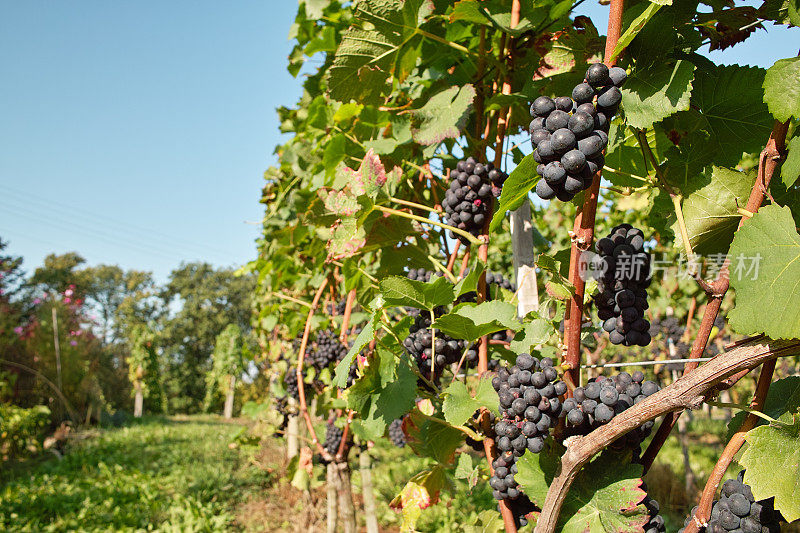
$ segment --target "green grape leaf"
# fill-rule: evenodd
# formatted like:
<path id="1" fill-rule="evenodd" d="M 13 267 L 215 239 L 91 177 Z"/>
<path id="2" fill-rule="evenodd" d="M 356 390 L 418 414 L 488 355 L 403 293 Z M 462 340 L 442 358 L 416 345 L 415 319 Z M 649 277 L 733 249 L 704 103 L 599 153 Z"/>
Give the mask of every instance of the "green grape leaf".
<path id="1" fill-rule="evenodd" d="M 429 98 L 423 107 L 409 112 L 412 118 L 412 135 L 415 141 L 423 145 L 436 145 L 449 138 L 458 138 L 469 114 L 476 93 L 473 85 L 467 84 L 461 87 L 454 86 L 446 89 Z"/>
<path id="2" fill-rule="evenodd" d="M 790 209 L 773 205 L 763 207 L 736 232 L 730 250 L 730 275 L 731 285 L 736 291 L 735 307 L 729 314 L 729 323 L 736 332 L 747 335 L 762 333 L 774 339 L 791 339 L 800 338 L 800 315 L 797 311 L 797 303 L 800 299 L 800 241 Z"/>
<path id="3" fill-rule="evenodd" d="M 487 376 L 479 381 L 474 398 L 470 394 L 468 388 L 464 383 L 454 380 L 444 392 L 443 411 L 445 420 L 452 425 L 457 426 L 464 425 L 480 407 L 486 407 L 499 416 L 499 401 L 498 396 Z"/>
<path id="4" fill-rule="evenodd" d="M 496 231 L 501 225 L 507 211 L 516 209 L 522 205 L 528 198 L 528 194 L 536 185 L 540 178 L 536 170 L 537 164 L 533 157 L 532 153 L 523 158 L 519 165 L 515 168 L 503 184 L 502 190 L 499 203 L 490 225 L 490 231 Z"/>
<path id="5" fill-rule="evenodd" d="M 454 290 L 456 296 L 460 296 L 464 294 L 477 291 L 478 284 L 480 276 L 484 269 L 484 265 L 480 262 L 478 262 L 477 267 L 470 269 L 464 277 L 455 284 Z"/>
<path id="6" fill-rule="evenodd" d="M 526 323 L 521 331 L 516 334 L 509 347 L 511 351 L 517 354 L 526 353 L 530 353 L 534 346 L 546 343 L 555 331 L 551 323 L 541 318 L 536 318 Z"/>
<path id="7" fill-rule="evenodd" d="M 460 455 L 459 455 L 454 474 L 456 479 L 466 479 L 469 487 L 471 490 L 477 483 L 480 470 L 477 464 L 475 464 L 471 455 L 465 453 Z"/>
<path id="8" fill-rule="evenodd" d="M 771 133 L 773 122 L 763 101 L 763 92 L 761 87 L 764 81 L 765 70 L 755 67 L 743 67 L 736 65 L 718 66 L 712 71 L 701 69 L 696 71 L 693 86 L 692 103 L 699 111 L 707 122 L 705 128 L 714 144 L 718 145 L 715 160 L 717 164 L 732 166 L 738 164 L 742 153 L 760 152 Z"/>
<path id="9" fill-rule="evenodd" d="M 636 71 L 630 76 L 622 90 L 622 108 L 624 109 L 626 122 L 634 128 L 646 129 L 674 113 L 687 110 L 689 106 L 695 67 L 689 61 L 680 60 L 674 63 L 659 62 L 654 66 L 644 70 Z"/>
<path id="10" fill-rule="evenodd" d="M 614 59 L 624 50 L 645 26 L 650 19 L 657 13 L 662 6 L 671 4 L 671 2 L 664 2 L 659 1 L 655 2 L 650 2 L 640 15 L 635 18 L 621 36 L 616 45 L 609 59 Z"/>
<path id="11" fill-rule="evenodd" d="M 616 185 L 623 187 L 639 187 L 644 184 L 640 178 L 647 178 L 652 172 L 652 166 L 645 156 L 635 131 L 627 127 L 621 121 L 612 121 L 609 132 L 609 142 L 606 154 L 604 166 L 622 172 L 614 172 L 604 168 L 603 177 Z M 674 145 L 665 135 L 663 128 L 655 127 L 647 130 L 646 134 L 647 142 L 659 162 L 662 160 L 665 152 Z M 626 176 L 627 173 L 637 177 Z"/>
<path id="12" fill-rule="evenodd" d="M 360 0 L 354 7 L 354 19 L 362 23 L 363 27 L 351 27 L 344 31 L 328 75 L 327 84 L 331 98 L 344 102 L 354 100 L 363 104 L 378 103 L 383 91 L 390 88 L 389 77 L 397 76 L 402 80 L 405 70 L 403 66 L 415 61 L 419 53 L 414 41 L 417 29 L 431 10 L 424 0 Z"/>
<path id="13" fill-rule="evenodd" d="M 404 415 L 413 408 L 417 392 L 417 376 L 410 370 L 406 354 L 397 354 L 382 344 L 378 344 L 369 364 L 364 369 L 363 373 L 347 391 L 346 395 L 348 407 L 359 413 L 361 430 L 360 436 L 366 440 L 377 440 L 383 435 L 388 424 Z"/>
<path id="14" fill-rule="evenodd" d="M 781 168 L 781 175 L 784 185 L 788 188 L 792 186 L 800 177 L 800 135 L 796 135 L 788 142 L 788 156 Z"/>
<path id="15" fill-rule="evenodd" d="M 742 216 L 737 209 L 746 204 L 755 179 L 755 173 L 745 173 L 721 167 L 713 167 L 710 171 L 710 181 L 700 188 L 691 192 L 684 198 L 682 208 L 688 235 L 694 252 L 701 255 L 726 253 Z M 676 247 L 682 247 L 680 240 L 680 232 L 676 223 L 672 228 L 676 237 Z"/>
<path id="16" fill-rule="evenodd" d="M 518 23 L 512 28 L 511 23 L 511 12 L 510 5 L 495 1 L 473 0 L 459 0 L 454 5 L 450 17 L 451 22 L 460 21 L 469 22 L 498 28 L 505 32 L 515 36 L 541 25 L 546 19 L 548 15 L 548 9 L 544 9 L 540 6 L 534 7 L 534 3 L 524 3 Z"/>
<path id="17" fill-rule="evenodd" d="M 774 497 L 774 508 L 782 513 L 788 523 L 800 519 L 800 454 L 800 415 L 792 414 L 790 423 L 785 425 L 770 424 L 754 428 L 745 435 L 748 446 L 741 458 L 740 464 L 746 469 L 744 482 L 751 487 L 756 501 Z"/>
<path id="18" fill-rule="evenodd" d="M 764 100 L 775 119 L 785 122 L 791 118 L 800 118 L 800 56 L 779 60 L 767 70 L 763 83 L 764 93 Z"/>
<path id="19" fill-rule="evenodd" d="M 346 386 L 350 368 L 354 361 L 357 354 L 366 346 L 371 342 L 375 334 L 375 325 L 379 319 L 379 314 L 375 312 L 370 319 L 357 336 L 347 354 L 335 367 L 334 385 L 340 388 L 345 388 Z"/>
<path id="20" fill-rule="evenodd" d="M 605 451 L 580 470 L 563 504 L 556 530 L 566 533 L 576 533 L 610 531 L 638 531 L 649 519 L 647 510 L 641 503 L 647 493 L 641 488 L 642 466 L 625 461 L 620 461 L 619 454 Z M 515 478 L 533 503 L 541 507 L 544 503 L 548 489 L 560 467 L 560 452 L 553 446 L 536 455 L 529 451 L 517 462 L 519 471 Z"/>
<path id="21" fill-rule="evenodd" d="M 791 418 L 790 413 L 797 412 L 800 408 L 800 376 L 792 376 L 774 382 L 770 385 L 766 400 L 761 412 L 775 419 L 782 419 Z M 729 440 L 733 433 L 739 429 L 747 416 L 747 412 L 741 411 L 734 415 L 728 425 L 728 431 L 726 440 Z M 759 418 L 756 424 L 757 426 L 765 424 L 765 420 Z"/>
<path id="22" fill-rule="evenodd" d="M 507 329 L 517 330 L 523 327 L 516 318 L 516 305 L 497 300 L 477 304 L 465 304 L 457 306 L 453 311 L 436 319 L 434 327 L 455 338 L 472 341 L 488 334 Z"/>
<path id="23" fill-rule="evenodd" d="M 379 286 L 385 306 L 408 306 L 422 309 L 431 310 L 438 306 L 450 304 L 455 298 L 454 285 L 442 276 L 435 276 L 427 283 L 398 276 L 390 276 L 380 281 Z"/>
<path id="24" fill-rule="evenodd" d="M 446 422 L 424 416 L 418 409 L 414 409 L 404 421 L 408 444 L 416 454 L 425 457 L 429 457 L 443 464 L 451 464 L 454 459 L 456 449 L 464 442 L 465 434 L 461 431 L 454 428 Z"/>
<path id="25" fill-rule="evenodd" d="M 462 524 L 463 532 L 466 533 L 503 533 L 505 529 L 502 519 L 497 511 L 493 509 L 489 510 L 484 510 L 477 515 L 473 524 Z"/>

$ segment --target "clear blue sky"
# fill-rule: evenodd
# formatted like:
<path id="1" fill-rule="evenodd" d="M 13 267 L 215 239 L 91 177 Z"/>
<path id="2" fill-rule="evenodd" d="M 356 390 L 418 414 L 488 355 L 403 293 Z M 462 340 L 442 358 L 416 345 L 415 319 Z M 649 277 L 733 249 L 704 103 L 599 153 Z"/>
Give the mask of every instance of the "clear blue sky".
<path id="1" fill-rule="evenodd" d="M 281 140 L 275 108 L 296 101 L 302 80 L 292 78 L 284 69 L 290 45 L 286 37 L 297 6 L 290 0 L 127 2 L 90 1 L 52 2 L 30 0 L 0 3 L 0 237 L 10 242 L 10 252 L 24 257 L 26 269 L 34 269 L 48 252 L 79 251 L 91 264 L 110 263 L 154 272 L 160 281 L 182 261 L 205 259 L 217 265 L 239 265 L 253 258 L 263 206 L 258 203 L 264 169 L 274 162 L 273 147 Z M 740 47 L 711 57 L 724 62 L 768 66 L 800 45 L 799 30 L 777 32 L 770 28 Z M 590 0 L 580 10 L 594 17 L 599 28 L 605 28 L 607 9 Z"/>

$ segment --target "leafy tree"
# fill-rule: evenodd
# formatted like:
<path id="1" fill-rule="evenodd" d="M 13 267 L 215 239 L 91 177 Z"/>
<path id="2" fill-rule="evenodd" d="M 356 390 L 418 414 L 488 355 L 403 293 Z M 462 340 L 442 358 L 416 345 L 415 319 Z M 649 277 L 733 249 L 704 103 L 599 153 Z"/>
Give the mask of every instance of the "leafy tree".
<path id="1" fill-rule="evenodd" d="M 206 394 L 204 405 L 206 411 L 210 410 L 214 397 L 221 392 L 225 397 L 225 418 L 232 418 L 232 412 L 235 387 L 245 368 L 244 355 L 244 347 L 240 328 L 234 324 L 229 324 L 216 338 L 216 344 L 212 355 L 213 366 L 206 376 Z"/>
<path id="2" fill-rule="evenodd" d="M 151 399 L 151 405 L 156 406 L 157 412 L 166 412 L 166 401 L 161 382 L 161 370 L 156 350 L 156 335 L 147 326 L 139 325 L 133 328 L 129 342 L 131 349 L 126 361 L 128 368 L 128 376 L 133 388 L 133 392 L 135 400 L 134 417 L 141 417 L 144 409 L 144 398 Z"/>
<path id="3" fill-rule="evenodd" d="M 164 319 L 161 335 L 167 362 L 165 385 L 170 403 L 170 411 L 201 411 L 206 394 L 205 377 L 212 367 L 212 356 L 218 335 L 230 324 L 236 324 L 242 332 L 250 331 L 251 300 L 254 287 L 254 279 L 252 275 L 237 276 L 232 269 L 215 269 L 207 263 L 188 263 L 173 271 L 161 294 L 164 307 L 178 309 Z"/>

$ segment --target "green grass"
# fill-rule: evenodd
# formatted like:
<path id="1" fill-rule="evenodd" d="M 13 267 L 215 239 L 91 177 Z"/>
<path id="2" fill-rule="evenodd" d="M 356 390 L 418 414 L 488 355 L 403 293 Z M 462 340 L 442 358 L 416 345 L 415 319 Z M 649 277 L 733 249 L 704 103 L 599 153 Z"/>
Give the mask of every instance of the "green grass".
<path id="1" fill-rule="evenodd" d="M 223 423 L 214 417 L 194 417 L 190 419 L 151 418 L 128 427 L 104 431 L 96 437 L 77 442 L 68 449 L 63 459 L 52 458 L 26 468 L 19 468 L 4 474 L 0 482 L 0 530 L 21 532 L 56 531 L 225 531 L 236 529 L 234 522 L 235 505 L 268 485 L 271 480 L 264 471 L 249 465 L 250 450 L 228 447 L 241 425 Z"/>

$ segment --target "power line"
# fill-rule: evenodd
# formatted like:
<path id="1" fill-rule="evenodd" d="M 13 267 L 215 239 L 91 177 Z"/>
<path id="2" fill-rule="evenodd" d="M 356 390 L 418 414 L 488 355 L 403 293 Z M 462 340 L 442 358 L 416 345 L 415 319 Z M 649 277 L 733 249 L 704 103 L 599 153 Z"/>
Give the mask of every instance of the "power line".
<path id="1" fill-rule="evenodd" d="M 127 223 L 121 223 L 111 218 L 86 211 L 75 211 L 74 206 L 33 195 L 5 185 L 0 185 L 7 193 L 18 197 L 16 201 L 24 201 L 27 205 L 31 202 L 37 203 L 49 211 L 54 207 L 62 211 L 69 210 L 72 217 L 84 219 L 94 224 L 110 225 L 115 226 L 132 235 L 151 241 L 154 234 L 163 237 L 160 241 L 168 240 L 168 244 L 172 249 L 177 244 L 194 253 L 208 254 L 210 247 L 206 244 L 185 240 L 158 230 Z M 218 253 L 227 256 L 234 256 L 230 252 L 214 249 Z"/>
<path id="2" fill-rule="evenodd" d="M 55 223 L 73 227 L 85 234 L 105 241 L 115 245 L 125 244 L 146 253 L 155 253 L 172 260 L 176 259 L 176 251 L 182 254 L 203 257 L 213 256 L 224 262 L 233 262 L 230 256 L 223 257 L 223 252 L 209 247 L 204 252 L 188 250 L 170 243 L 119 233 L 110 228 L 106 230 L 101 226 L 79 222 L 55 213 L 51 210 L 39 211 L 34 207 L 33 211 L 29 205 L 22 206 L 9 203 L 7 198 L 1 198 L 0 203 L 5 203 L 5 208 L 12 211 L 17 215 L 40 222 L 46 219 Z"/>
<path id="3" fill-rule="evenodd" d="M 617 367 L 640 366 L 649 366 L 661 364 L 670 364 L 672 363 L 679 364 L 691 362 L 705 362 L 711 360 L 713 357 L 708 357 L 704 358 L 684 359 L 657 360 L 651 361 L 623 362 L 625 363 L 611 363 L 588 365 L 582 365 L 582 368 L 606 368 Z"/>
<path id="4" fill-rule="evenodd" d="M 159 256 L 164 259 L 175 261 L 177 258 L 174 253 L 156 248 L 151 245 L 144 245 L 120 236 L 105 234 L 94 228 L 84 226 L 78 223 L 73 222 L 50 215 L 37 215 L 29 212 L 24 208 L 6 205 L 4 208 L 14 212 L 15 216 L 18 216 L 41 223 L 47 223 L 48 220 L 52 223 L 60 224 L 77 229 L 76 233 L 81 233 L 90 238 L 99 240 L 120 248 L 132 248 L 144 253 Z M 52 224 L 48 224 L 48 227 L 52 228 Z"/>

